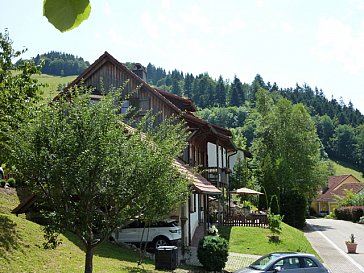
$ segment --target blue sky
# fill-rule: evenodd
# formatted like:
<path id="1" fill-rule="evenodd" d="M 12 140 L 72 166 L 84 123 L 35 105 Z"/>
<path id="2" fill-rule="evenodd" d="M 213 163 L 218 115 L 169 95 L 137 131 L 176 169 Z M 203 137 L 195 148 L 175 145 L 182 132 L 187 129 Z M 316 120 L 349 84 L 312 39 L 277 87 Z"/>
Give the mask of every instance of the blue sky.
<path id="1" fill-rule="evenodd" d="M 155 65 L 169 70 L 176 69 L 195 74 L 208 72 L 214 79 L 221 75 L 226 79 L 233 79 L 234 74 L 244 82 L 251 83 L 258 72 L 266 82 L 276 82 L 279 87 L 292 87 L 306 83 L 312 87 L 322 89 L 327 98 L 343 99 L 346 104 L 350 101 L 364 114 L 364 0 L 347 0 L 343 1 L 321 0 L 230 0 L 223 1 L 207 0 L 143 0 L 137 1 L 107 0 L 101 1 L 91 0 L 92 10 L 89 19 L 72 31 L 61 33 L 52 26 L 42 14 L 42 1 L 16 0 L 7 1 L 3 1 L 0 19 L 0 32 L 8 28 L 15 49 L 29 48 L 24 57 L 30 57 L 53 50 L 74 54 L 92 62 L 106 50 L 121 62 L 139 62 L 146 65 L 150 62 Z"/>

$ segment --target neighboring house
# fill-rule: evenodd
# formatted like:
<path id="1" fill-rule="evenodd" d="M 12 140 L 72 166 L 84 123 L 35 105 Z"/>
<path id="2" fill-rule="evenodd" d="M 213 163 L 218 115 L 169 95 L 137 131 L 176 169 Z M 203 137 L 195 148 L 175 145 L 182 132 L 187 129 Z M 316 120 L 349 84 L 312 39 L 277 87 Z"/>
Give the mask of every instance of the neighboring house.
<path id="1" fill-rule="evenodd" d="M 117 88 L 124 85 L 122 93 L 123 100 L 122 113 L 126 113 L 131 106 L 138 110 L 137 115 L 142 117 L 149 111 L 156 116 L 156 122 L 159 123 L 173 116 L 180 117 L 186 124 L 190 133 L 187 140 L 188 145 L 181 156 L 175 163 L 179 170 L 189 174 L 193 182 L 192 187 L 193 191 L 188 202 L 170 216 L 178 220 L 182 227 L 183 236 L 185 245 L 189 245 L 198 226 L 202 226 L 207 230 L 209 197 L 218 197 L 222 210 L 224 210 L 224 194 L 228 188 L 229 178 L 232 167 L 229 163 L 230 157 L 239 152 L 232 141 L 232 134 L 230 130 L 211 124 L 194 115 L 196 109 L 191 100 L 163 91 L 149 85 L 146 81 L 146 69 L 141 65 L 136 63 L 132 71 L 106 52 L 78 77 L 65 88 L 67 89 L 73 86 L 83 84 L 94 89 L 90 98 L 95 101 L 101 99 L 103 92 L 108 90 L 112 87 Z M 194 174 L 192 167 L 198 167 L 202 175 Z M 224 211 L 219 211 L 221 219 Z"/>
<path id="2" fill-rule="evenodd" d="M 328 214 L 334 211 L 337 206 L 337 196 L 344 197 L 346 193 L 346 191 L 351 190 L 355 194 L 359 193 L 364 190 L 364 183 L 359 181 L 355 176 L 351 175 L 343 175 L 339 176 L 329 176 L 328 181 L 327 187 L 322 190 L 319 194 L 316 200 L 312 202 L 311 207 L 319 214 Z"/>

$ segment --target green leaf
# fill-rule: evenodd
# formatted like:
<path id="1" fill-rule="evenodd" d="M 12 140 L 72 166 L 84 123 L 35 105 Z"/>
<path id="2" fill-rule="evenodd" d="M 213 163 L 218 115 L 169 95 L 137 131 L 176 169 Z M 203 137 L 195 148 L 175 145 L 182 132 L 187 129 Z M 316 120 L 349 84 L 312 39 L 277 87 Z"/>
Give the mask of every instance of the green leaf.
<path id="1" fill-rule="evenodd" d="M 89 17 L 91 10 L 91 6 L 89 0 L 44 0 L 43 5 L 43 14 L 48 20 L 52 25 L 62 32 L 70 30 L 77 27 L 85 20 Z"/>

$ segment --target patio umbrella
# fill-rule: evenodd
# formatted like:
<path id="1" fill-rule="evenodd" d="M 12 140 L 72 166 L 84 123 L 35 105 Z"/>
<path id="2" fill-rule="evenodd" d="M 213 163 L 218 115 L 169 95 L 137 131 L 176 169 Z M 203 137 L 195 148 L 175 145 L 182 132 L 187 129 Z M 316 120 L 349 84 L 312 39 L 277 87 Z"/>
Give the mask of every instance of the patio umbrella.
<path id="1" fill-rule="evenodd" d="M 231 194 L 236 194 L 243 195 L 248 194 L 246 195 L 251 194 L 255 194 L 260 195 L 264 193 L 262 193 L 248 188 L 242 187 L 244 188 L 240 188 L 234 191 L 230 191 Z"/>

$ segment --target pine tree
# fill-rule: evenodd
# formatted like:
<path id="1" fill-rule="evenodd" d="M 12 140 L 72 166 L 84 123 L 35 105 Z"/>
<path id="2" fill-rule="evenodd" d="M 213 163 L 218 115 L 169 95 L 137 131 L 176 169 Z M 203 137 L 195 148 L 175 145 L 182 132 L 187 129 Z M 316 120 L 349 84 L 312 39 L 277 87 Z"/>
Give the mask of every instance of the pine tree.
<path id="1" fill-rule="evenodd" d="M 221 75 L 220 75 L 216 85 L 216 89 L 215 94 L 216 92 L 216 99 L 217 105 L 221 107 L 225 107 L 226 105 L 226 90 L 224 81 Z"/>
<path id="2" fill-rule="evenodd" d="M 231 85 L 231 90 L 230 101 L 229 105 L 232 106 L 238 106 L 242 105 L 245 101 L 245 95 L 244 97 L 243 87 L 241 82 L 235 75 L 233 83 Z"/>

